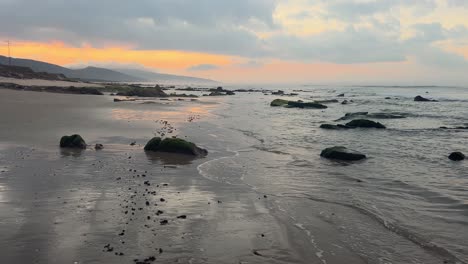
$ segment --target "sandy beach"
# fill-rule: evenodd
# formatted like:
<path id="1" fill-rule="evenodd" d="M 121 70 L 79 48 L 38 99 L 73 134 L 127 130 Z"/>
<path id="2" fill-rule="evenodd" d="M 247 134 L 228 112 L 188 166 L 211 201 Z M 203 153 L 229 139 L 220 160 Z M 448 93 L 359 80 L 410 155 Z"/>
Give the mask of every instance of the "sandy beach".
<path id="1" fill-rule="evenodd" d="M 114 103 L 112 96 L 76 95 L 0 90 L 0 203 L 1 263 L 150 263 L 153 257 L 159 263 L 438 263 L 451 260 L 450 256 L 429 250 L 388 229 L 373 217 L 343 203 L 317 198 L 289 190 L 279 175 L 288 175 L 289 171 L 283 170 L 276 176 L 271 170 L 273 161 L 279 164 L 288 159 L 278 151 L 256 151 L 258 136 L 230 129 L 233 124 L 239 124 L 238 115 L 227 117 L 235 110 L 244 118 L 250 116 L 232 106 L 242 95 L 231 97 L 201 98 L 197 101 L 159 100 Z M 160 120 L 166 121 L 176 130 L 171 134 L 195 142 L 209 151 L 208 157 L 194 159 L 172 154 L 150 154 L 143 151 L 144 143 L 165 129 Z M 59 149 L 58 143 L 61 136 L 79 132 L 92 147 L 96 142 L 105 145 L 103 150 L 74 151 Z M 257 119 L 245 119 L 244 126 Z M 292 185 L 297 178 L 288 179 Z M 359 184 L 354 181 L 349 186 Z"/>

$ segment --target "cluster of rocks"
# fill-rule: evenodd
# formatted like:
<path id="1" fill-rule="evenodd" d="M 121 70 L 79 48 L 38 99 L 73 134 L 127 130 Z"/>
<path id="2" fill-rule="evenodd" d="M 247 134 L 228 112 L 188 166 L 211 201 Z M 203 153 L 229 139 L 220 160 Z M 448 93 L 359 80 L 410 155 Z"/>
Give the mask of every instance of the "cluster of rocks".
<path id="1" fill-rule="evenodd" d="M 117 93 L 116 95 L 119 96 L 124 96 L 145 97 L 170 97 L 163 90 L 160 86 L 157 86 L 153 88 L 145 88 L 141 87 L 137 88 L 133 88 L 126 91 L 122 91 Z"/>
<path id="2" fill-rule="evenodd" d="M 309 108 L 320 109 L 324 109 L 328 108 L 327 106 L 316 102 L 304 102 L 300 100 L 298 101 L 291 101 L 280 99 L 274 99 L 270 104 L 270 106 L 275 107 L 281 107 L 279 106 L 290 108 Z"/>
<path id="3" fill-rule="evenodd" d="M 217 87 L 216 89 L 212 89 L 208 90 L 212 93 L 208 94 L 204 94 L 203 96 L 222 96 L 231 95 L 235 95 L 234 91 L 226 90 L 222 87 Z"/>
<path id="4" fill-rule="evenodd" d="M 333 124 L 322 124 L 319 128 L 326 129 L 331 129 L 335 130 L 344 129 L 365 128 L 370 128 L 383 129 L 387 128 L 382 124 L 371 120 L 363 119 L 355 119 L 343 125 L 344 124 L 331 125 Z"/>
<path id="5" fill-rule="evenodd" d="M 295 93 L 290 93 L 288 94 L 286 93 L 282 90 L 277 90 L 279 91 L 274 91 L 270 93 L 273 95 L 288 96 L 296 96 L 299 94 Z"/>
<path id="6" fill-rule="evenodd" d="M 68 87 L 44 86 L 27 86 L 10 83 L 0 83 L 0 88 L 22 91 L 45 92 L 57 93 L 66 94 L 79 94 L 100 95 L 104 95 L 99 89 L 88 87 L 76 87 L 72 86 Z"/>
<path id="7" fill-rule="evenodd" d="M 155 137 L 148 141 L 144 148 L 144 151 L 173 153 L 189 155 L 196 156 L 205 156 L 209 153 L 207 150 L 199 147 L 195 144 L 186 140 L 174 137 L 168 138 Z M 82 149 L 86 149 L 87 145 L 84 139 L 78 134 L 76 134 L 69 136 L 63 136 L 60 141 L 60 147 L 63 148 Z M 101 144 L 96 144 L 94 149 L 99 150 L 105 147 Z"/>

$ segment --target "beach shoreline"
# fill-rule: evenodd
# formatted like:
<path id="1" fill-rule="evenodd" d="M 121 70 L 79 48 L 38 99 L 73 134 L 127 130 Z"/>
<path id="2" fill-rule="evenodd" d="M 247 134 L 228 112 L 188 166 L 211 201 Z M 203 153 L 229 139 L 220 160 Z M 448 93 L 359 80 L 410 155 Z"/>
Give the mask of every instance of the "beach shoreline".
<path id="1" fill-rule="evenodd" d="M 233 123 L 227 114 L 235 110 L 229 98 L 205 98 L 199 101 L 173 101 L 144 104 L 137 102 L 114 103 L 111 97 L 105 96 L 40 93 L 25 91 L 0 90 L 0 112 L 16 114 L 2 116 L 0 133 L 0 214 L 4 216 L 0 230 L 3 234 L 0 245 L 7 252 L 0 257 L 0 262 L 68 263 L 130 263 L 135 259 L 143 260 L 154 256 L 160 262 L 207 263 L 376 263 L 376 259 L 395 261 L 395 252 L 399 252 L 397 263 L 441 263 L 451 257 L 431 252 L 390 230 L 370 216 L 346 205 L 295 193 L 289 193 L 261 187 L 259 180 L 269 182 L 268 177 L 275 177 L 261 172 L 264 160 L 283 158 L 280 152 L 257 151 L 260 136 L 232 129 L 223 122 Z M 175 129 L 174 135 L 188 139 L 209 150 L 208 157 L 200 159 L 187 159 L 169 155 L 156 155 L 145 153 L 143 147 L 147 140 L 164 130 L 159 120 L 168 121 Z M 89 144 L 102 143 L 104 150 L 67 151 L 57 148 L 61 135 L 80 133 Z M 168 224 L 161 224 L 161 220 L 168 220 Z"/>

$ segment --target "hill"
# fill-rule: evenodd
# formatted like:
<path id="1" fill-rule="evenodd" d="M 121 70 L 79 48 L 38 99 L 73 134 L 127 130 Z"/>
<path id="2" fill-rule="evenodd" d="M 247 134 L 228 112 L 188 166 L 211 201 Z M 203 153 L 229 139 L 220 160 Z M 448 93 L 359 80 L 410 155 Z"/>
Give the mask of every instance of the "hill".
<path id="1" fill-rule="evenodd" d="M 202 83 L 207 84 L 212 83 L 216 83 L 216 81 L 201 78 L 185 76 L 166 74 L 153 72 L 149 71 L 134 69 L 129 69 L 117 68 L 113 70 L 123 73 L 148 80 L 150 82 L 164 82 L 166 83 L 173 82 L 194 83 L 192 84 Z"/>
<path id="2" fill-rule="evenodd" d="M 26 59 L 12 58 L 12 65 L 31 68 L 34 72 L 44 72 L 54 74 L 62 74 L 71 79 L 79 79 L 85 81 L 119 82 L 160 82 L 197 83 L 212 83 L 215 81 L 193 77 L 175 75 L 158 73 L 147 71 L 131 69 L 110 69 L 94 67 L 88 67 L 81 69 L 72 69 L 49 63 L 34 60 Z M 0 55 L 0 64 L 8 65 L 8 58 Z"/>

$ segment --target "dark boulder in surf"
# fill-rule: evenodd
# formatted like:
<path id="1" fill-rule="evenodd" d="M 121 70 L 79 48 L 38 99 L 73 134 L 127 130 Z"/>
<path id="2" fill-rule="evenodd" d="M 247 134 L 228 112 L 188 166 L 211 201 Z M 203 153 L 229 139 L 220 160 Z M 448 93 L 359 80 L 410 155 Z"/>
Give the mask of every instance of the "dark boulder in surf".
<path id="1" fill-rule="evenodd" d="M 278 92 L 272 92 L 272 95 L 284 95 L 285 94 L 284 91 L 280 90 L 276 91 Z"/>
<path id="2" fill-rule="evenodd" d="M 422 96 L 419 95 L 415 97 L 414 100 L 416 102 L 437 102 L 437 100 L 434 100 L 422 97 Z"/>
<path id="3" fill-rule="evenodd" d="M 459 152 L 454 152 L 449 155 L 449 159 L 453 161 L 460 161 L 465 159 L 465 155 L 463 153 Z"/>
<path id="4" fill-rule="evenodd" d="M 208 153 L 208 151 L 197 146 L 193 143 L 184 140 L 179 138 L 166 138 L 162 140 L 160 137 L 154 137 L 145 145 L 144 149 L 145 151 L 162 152 L 176 153 L 197 156 L 206 156 Z"/>
<path id="5" fill-rule="evenodd" d="M 313 102 L 309 102 L 293 101 L 288 101 L 287 106 L 287 107 L 294 108 L 311 108 L 320 109 L 324 109 L 329 108 L 325 105 Z"/>
<path id="6" fill-rule="evenodd" d="M 341 146 L 337 146 L 325 149 L 321 152 L 320 156 L 324 158 L 337 160 L 350 161 L 356 161 L 364 159 L 366 159 L 366 155 L 363 154 L 359 152 L 350 150 L 345 147 Z"/>
<path id="7" fill-rule="evenodd" d="M 67 136 L 63 136 L 60 141 L 60 147 L 63 148 L 71 148 L 86 149 L 86 143 L 83 138 L 79 135 L 77 134 L 73 134 L 75 135 Z"/>
<path id="8" fill-rule="evenodd" d="M 353 127 L 349 127 L 345 125 L 337 124 L 339 125 L 326 124 L 322 124 L 320 127 L 320 128 L 325 129 L 332 130 L 334 130 L 349 129 Z"/>
<path id="9" fill-rule="evenodd" d="M 352 121 L 347 123 L 346 125 L 347 127 L 356 128 L 370 128 L 385 129 L 386 127 L 382 124 L 381 123 L 365 119 L 355 119 L 357 120 L 352 120 Z"/>
<path id="10" fill-rule="evenodd" d="M 273 100 L 270 104 L 270 106 L 274 107 L 283 106 L 287 105 L 288 103 L 288 101 L 286 100 L 280 99 L 277 99 Z"/>
<path id="11" fill-rule="evenodd" d="M 335 99 L 331 99 L 329 100 L 317 100 L 313 102 L 321 104 L 334 103 L 338 103 L 339 101 Z"/>

